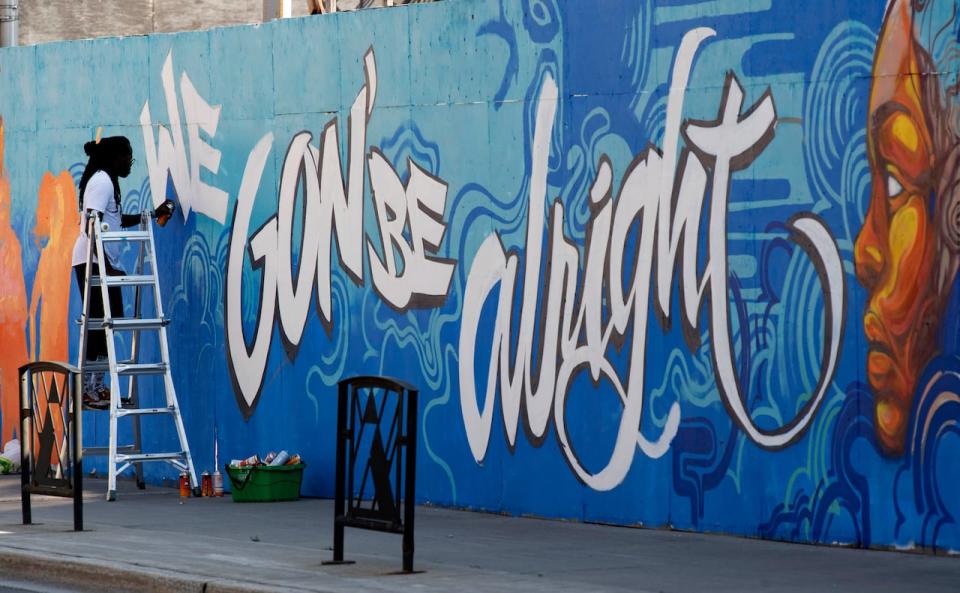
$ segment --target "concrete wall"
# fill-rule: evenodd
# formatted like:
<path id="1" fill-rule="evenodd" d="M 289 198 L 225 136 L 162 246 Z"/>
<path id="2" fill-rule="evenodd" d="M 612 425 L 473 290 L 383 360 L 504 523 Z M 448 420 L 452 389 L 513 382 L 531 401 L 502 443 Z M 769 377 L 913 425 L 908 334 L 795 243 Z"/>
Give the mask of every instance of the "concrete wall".
<path id="1" fill-rule="evenodd" d="M 199 469 L 212 469 L 215 433 L 222 461 L 286 447 L 307 459 L 305 494 L 332 495 L 336 382 L 354 374 L 387 374 L 420 386 L 418 498 L 443 505 L 632 525 L 663 526 L 803 541 L 946 551 L 960 550 L 960 472 L 957 267 L 960 262 L 958 135 L 956 26 L 952 2 L 830 2 L 565 2 L 557 0 L 463 0 L 193 33 L 53 44 L 0 51 L 0 110 L 4 123 L 0 221 L 3 436 L 11 436 L 16 414 L 14 369 L 27 358 L 73 358 L 78 341 L 70 323 L 79 307 L 68 264 L 77 222 L 75 182 L 85 164 L 81 147 L 98 129 L 132 138 L 138 162 L 123 184 L 125 207 L 132 212 L 173 196 L 181 215 L 159 233 L 159 262 L 174 349 L 174 376 Z M 86 414 L 87 442 L 105 438 L 103 414 Z M 170 446 L 171 431 L 151 430 L 151 446 Z M 148 475 L 155 482 L 171 474 L 161 466 Z"/>

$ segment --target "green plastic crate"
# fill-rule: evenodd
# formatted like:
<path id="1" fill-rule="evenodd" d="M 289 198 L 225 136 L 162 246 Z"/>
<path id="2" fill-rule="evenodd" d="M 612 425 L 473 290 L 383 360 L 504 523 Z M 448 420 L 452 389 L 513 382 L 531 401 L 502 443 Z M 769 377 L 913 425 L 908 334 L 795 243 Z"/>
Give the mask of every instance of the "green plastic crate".
<path id="1" fill-rule="evenodd" d="M 298 500 L 305 463 L 293 464 L 295 465 L 239 467 L 226 466 L 226 472 L 230 482 L 232 499 L 236 502 L 262 502 Z"/>

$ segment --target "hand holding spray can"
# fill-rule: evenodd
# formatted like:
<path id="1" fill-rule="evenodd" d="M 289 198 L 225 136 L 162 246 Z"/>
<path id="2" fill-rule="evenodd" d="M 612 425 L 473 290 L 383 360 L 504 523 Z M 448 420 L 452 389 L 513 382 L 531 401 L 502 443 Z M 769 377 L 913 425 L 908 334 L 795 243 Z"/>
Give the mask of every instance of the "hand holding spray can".
<path id="1" fill-rule="evenodd" d="M 175 203 L 171 200 L 168 199 L 161 204 L 154 212 L 158 225 L 162 227 L 166 225 L 175 210 Z"/>

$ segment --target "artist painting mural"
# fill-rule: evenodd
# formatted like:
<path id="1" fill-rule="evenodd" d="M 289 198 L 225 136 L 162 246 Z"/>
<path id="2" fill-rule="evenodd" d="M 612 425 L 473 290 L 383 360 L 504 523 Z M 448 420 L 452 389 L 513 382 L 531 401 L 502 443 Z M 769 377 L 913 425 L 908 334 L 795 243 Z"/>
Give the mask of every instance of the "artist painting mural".
<path id="1" fill-rule="evenodd" d="M 0 177 L 0 329 L 5 341 L 0 363 L 3 439 L 15 431 L 15 369 L 27 358 L 76 357 L 78 296 L 62 278 L 63 236 L 75 229 L 79 147 L 101 127 L 139 140 L 124 203 L 140 209 L 173 197 L 183 217 L 167 226 L 157 247 L 177 384 L 192 449 L 200 469 L 211 469 L 215 441 L 221 460 L 279 448 L 300 451 L 309 464 L 304 491 L 320 497 L 332 493 L 336 381 L 355 374 L 392 374 L 421 388 L 418 495 L 436 504 L 593 521 L 716 531 L 788 540 L 944 551 L 960 551 L 960 431 L 957 269 L 960 250 L 960 103 L 957 99 L 960 26 L 955 3 L 943 1 L 793 3 L 717 1 L 578 3 L 555 0 L 475 0 L 303 19 L 201 33 L 20 48 L 0 52 L 2 133 Z M 80 76 L 84 72 L 115 77 L 131 92 L 104 99 Z M 89 413 L 87 439 L 100 437 L 107 421 Z M 57 88 L 74 88 L 69 106 Z"/>

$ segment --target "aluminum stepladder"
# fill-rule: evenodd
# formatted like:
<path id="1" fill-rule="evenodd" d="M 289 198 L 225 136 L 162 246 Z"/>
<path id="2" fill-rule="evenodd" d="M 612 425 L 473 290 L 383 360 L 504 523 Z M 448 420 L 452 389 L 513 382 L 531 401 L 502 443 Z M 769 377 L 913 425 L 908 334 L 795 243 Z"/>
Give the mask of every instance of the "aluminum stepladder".
<path id="1" fill-rule="evenodd" d="M 80 322 L 80 345 L 77 365 L 81 373 L 104 372 L 109 373 L 110 401 L 106 409 L 109 413 L 109 442 L 107 447 L 89 447 L 84 449 L 84 455 L 106 455 L 108 459 L 108 481 L 107 500 L 116 500 L 116 477 L 131 467 L 135 470 L 138 487 L 144 488 L 142 463 L 157 461 L 167 462 L 179 471 L 188 473 L 192 490 L 198 491 L 199 487 L 172 378 L 166 328 L 170 320 L 164 317 L 155 254 L 152 213 L 145 211 L 141 216 L 140 226 L 135 230 L 111 230 L 101 223 L 98 213 L 94 212 L 86 219 L 88 242 L 86 278 Z M 172 416 L 179 441 L 179 451 L 145 453 L 142 448 L 140 418 L 150 416 Z M 110 242 L 129 242 L 139 244 L 139 255 L 135 274 L 108 276 L 104 265 L 100 275 L 93 274 L 93 257 L 95 252 L 98 263 L 106 261 L 104 244 Z M 140 408 L 138 377 L 162 375 L 166 406 Z M 109 301 L 110 287 L 134 287 L 134 317 L 113 318 Z M 108 359 L 105 363 L 85 360 L 89 331 L 103 329 L 106 340 Z M 157 332 L 161 361 L 146 363 L 139 362 L 140 334 L 144 331 Z M 133 444 L 118 445 L 118 420 L 128 416 L 133 420 Z M 118 361 L 116 332 L 132 332 L 130 356 L 127 360 Z M 142 291 L 151 287 L 153 293 L 154 315 L 150 317 L 143 317 Z M 104 318 L 90 318 L 90 298 L 100 298 L 103 304 Z M 126 398 L 120 395 L 120 377 L 128 377 Z M 95 295 L 91 287 L 100 287 L 99 295 Z M 149 262 L 149 273 L 144 269 Z"/>

